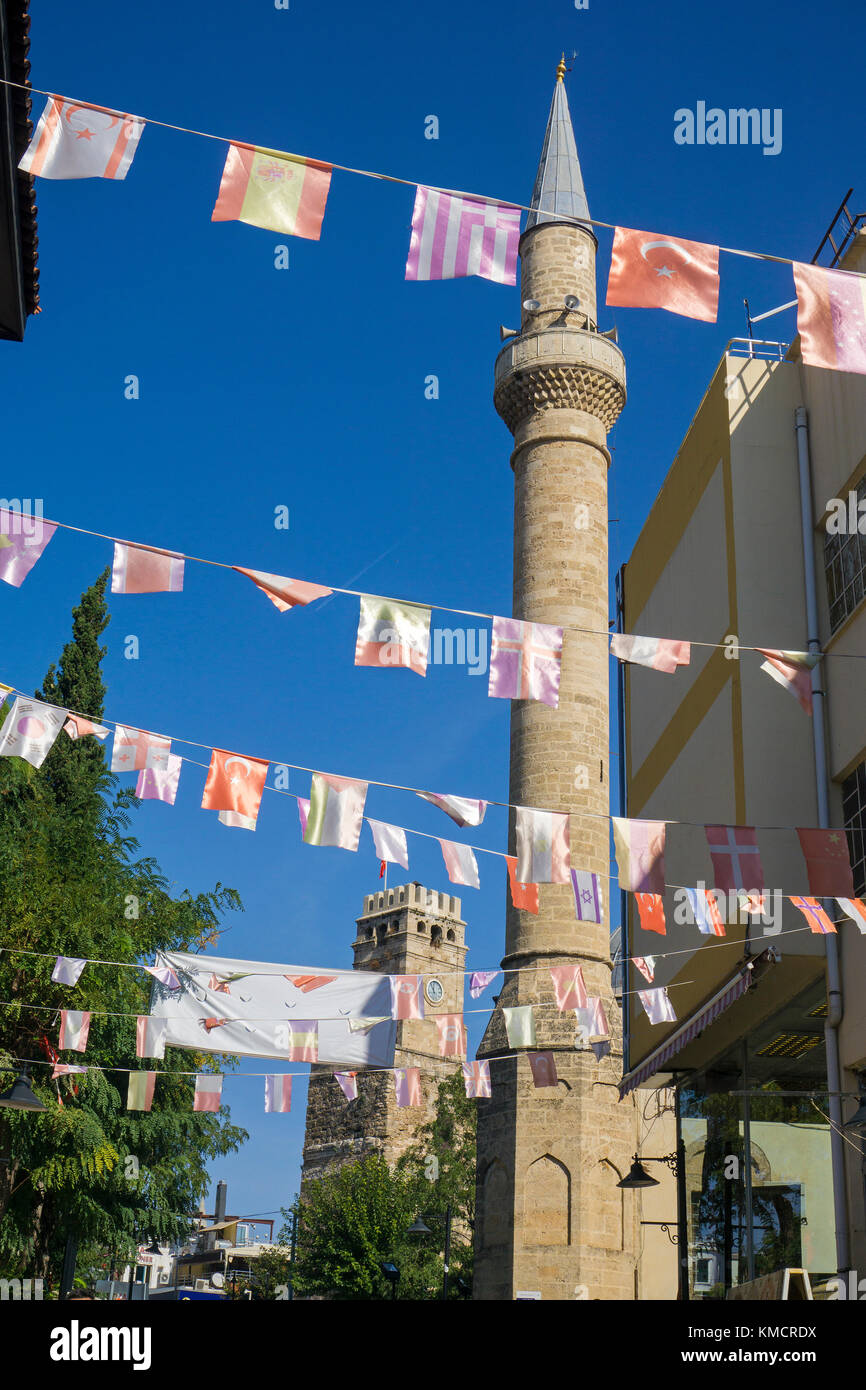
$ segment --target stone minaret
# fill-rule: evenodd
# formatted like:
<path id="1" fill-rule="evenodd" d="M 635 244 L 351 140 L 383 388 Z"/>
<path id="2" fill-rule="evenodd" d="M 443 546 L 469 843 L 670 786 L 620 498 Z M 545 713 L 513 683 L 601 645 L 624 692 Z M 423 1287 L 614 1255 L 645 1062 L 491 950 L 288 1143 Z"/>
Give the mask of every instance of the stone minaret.
<path id="1" fill-rule="evenodd" d="M 301 1188 L 308 1182 L 370 1152 L 380 1152 L 392 1165 L 415 1139 L 418 1129 L 433 1117 L 439 1081 L 459 1070 L 459 1063 L 439 1056 L 437 1014 L 463 1014 L 463 973 L 466 949 L 460 899 L 425 887 L 417 882 L 366 894 L 353 947 L 355 970 L 424 976 L 425 1019 L 398 1021 L 394 1066 L 419 1066 L 424 1107 L 397 1108 L 391 1071 L 358 1071 L 358 1098 L 348 1104 L 333 1076 L 334 1067 L 312 1067 L 309 1086 Z"/>
<path id="2" fill-rule="evenodd" d="M 612 990 L 608 922 L 598 925 L 577 921 L 571 886 L 541 884 L 538 916 L 507 906 L 505 983 L 477 1056 L 491 1060 L 492 1099 L 479 1102 L 475 1299 L 512 1299 L 520 1291 L 540 1293 L 543 1299 L 629 1299 L 635 1297 L 638 1215 L 635 1194 L 617 1188 L 636 1150 L 636 1115 L 632 1099 L 619 1102 L 616 1082 L 621 1075 L 621 1029 Z M 589 217 L 560 64 L 527 226 L 520 243 L 522 316 L 520 332 L 503 346 L 496 363 L 494 405 L 515 438 L 511 460 L 515 483 L 513 616 L 603 634 L 608 631 L 607 436 L 626 400 L 623 353 L 597 329 L 595 270 L 597 243 L 591 228 L 565 219 Z M 609 903 L 609 657 L 606 636 L 565 632 L 559 709 L 526 700 L 511 703 L 510 803 L 570 813 L 572 866 L 601 874 L 605 900 Z M 549 966 L 578 961 L 590 995 L 601 995 L 613 1034 L 611 1055 L 600 1059 L 576 1037 L 575 1015 L 555 1011 Z M 536 1003 L 537 1047 L 553 1050 L 560 1083 L 556 1088 L 534 1089 L 527 1057 L 509 1054 L 500 1007 Z M 508 836 L 514 853 L 514 812 Z"/>

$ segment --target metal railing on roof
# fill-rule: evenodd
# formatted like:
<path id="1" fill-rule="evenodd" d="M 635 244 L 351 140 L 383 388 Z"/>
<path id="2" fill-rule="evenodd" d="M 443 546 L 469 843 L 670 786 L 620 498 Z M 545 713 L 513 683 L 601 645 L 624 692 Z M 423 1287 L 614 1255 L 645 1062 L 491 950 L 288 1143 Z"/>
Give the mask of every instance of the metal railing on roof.
<path id="1" fill-rule="evenodd" d="M 728 342 L 726 350 L 728 355 L 751 358 L 780 361 L 784 360 L 790 344 L 781 342 L 766 340 L 758 340 L 751 338 L 734 338 Z"/>

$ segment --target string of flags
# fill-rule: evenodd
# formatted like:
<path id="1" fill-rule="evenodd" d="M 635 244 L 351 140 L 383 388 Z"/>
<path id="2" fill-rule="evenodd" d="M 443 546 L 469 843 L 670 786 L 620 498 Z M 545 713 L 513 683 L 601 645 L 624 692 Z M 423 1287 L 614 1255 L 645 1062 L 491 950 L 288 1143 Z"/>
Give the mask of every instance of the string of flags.
<path id="1" fill-rule="evenodd" d="M 504 285 L 515 285 L 522 205 L 428 186 L 212 135 L 229 146 L 211 221 L 237 221 L 282 234 L 319 240 L 334 169 L 416 187 L 405 280 L 426 281 L 478 276 Z M 866 374 L 866 303 L 860 275 L 781 258 L 615 225 L 606 300 L 607 306 L 657 308 L 707 322 L 717 322 L 720 251 L 792 264 L 803 362 L 808 365 Z M 123 181 L 129 172 L 147 121 L 142 117 L 44 92 L 48 101 L 18 168 L 32 175 L 52 179 L 104 178 Z M 154 121 L 157 125 L 201 136 L 207 133 Z M 587 218 L 574 220 L 580 225 L 614 225 Z"/>

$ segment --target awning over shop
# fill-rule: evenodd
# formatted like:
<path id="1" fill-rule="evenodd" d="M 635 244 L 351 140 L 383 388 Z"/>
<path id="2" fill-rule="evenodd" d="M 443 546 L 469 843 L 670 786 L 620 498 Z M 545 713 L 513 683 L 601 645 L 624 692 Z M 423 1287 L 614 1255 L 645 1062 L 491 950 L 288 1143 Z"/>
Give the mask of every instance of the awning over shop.
<path id="1" fill-rule="evenodd" d="M 625 1076 L 619 1085 L 620 1097 L 624 1097 L 662 1069 L 665 1063 L 680 1051 L 748 990 L 753 981 L 753 972 L 754 961 L 750 961 L 709 1000 L 677 1029 L 635 1069 Z"/>

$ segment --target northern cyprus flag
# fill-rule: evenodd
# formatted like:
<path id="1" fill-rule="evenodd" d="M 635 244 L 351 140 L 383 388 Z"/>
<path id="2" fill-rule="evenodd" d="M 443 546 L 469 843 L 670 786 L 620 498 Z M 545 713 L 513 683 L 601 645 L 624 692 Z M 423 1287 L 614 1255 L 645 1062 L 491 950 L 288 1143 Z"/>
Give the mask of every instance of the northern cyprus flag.
<path id="1" fill-rule="evenodd" d="M 517 879 L 525 883 L 570 883 L 569 815 L 516 807 Z"/>
<path id="2" fill-rule="evenodd" d="M 314 772 L 312 779 L 309 811 L 304 832 L 305 843 L 323 846 L 333 846 L 357 852 L 368 783 Z"/>
<path id="3" fill-rule="evenodd" d="M 365 666 L 406 667 L 422 676 L 426 675 L 431 615 L 429 608 L 400 603 L 386 598 L 364 595 L 360 599 L 360 614 L 355 653 L 355 664 Z"/>
<path id="4" fill-rule="evenodd" d="M 19 696 L 15 701 L 0 731 L 0 756 L 19 756 L 36 768 L 40 767 L 68 718 L 68 710 Z"/>
<path id="5" fill-rule="evenodd" d="M 72 179 L 94 177 L 124 180 L 132 161 L 145 124 L 141 119 L 105 108 L 79 104 L 59 96 L 50 96 L 30 143 L 19 163 L 19 168 L 28 173 L 50 179 Z"/>

